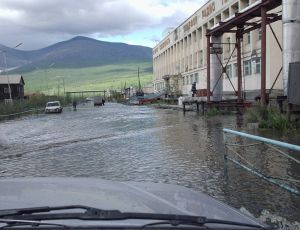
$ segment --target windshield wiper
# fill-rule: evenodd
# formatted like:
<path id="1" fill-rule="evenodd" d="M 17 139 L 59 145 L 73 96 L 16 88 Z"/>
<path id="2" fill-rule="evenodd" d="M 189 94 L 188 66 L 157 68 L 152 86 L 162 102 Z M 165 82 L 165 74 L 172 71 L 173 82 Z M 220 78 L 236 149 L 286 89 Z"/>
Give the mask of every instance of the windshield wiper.
<path id="1" fill-rule="evenodd" d="M 41 225 L 48 226 L 52 226 L 59 227 L 68 228 L 68 226 L 60 224 L 52 223 L 43 222 L 37 221 L 21 220 L 9 219 L 5 219 L 1 218 L 0 221 L 0 223 L 5 223 L 6 225 L 0 227 L 0 229 L 8 228 L 10 227 L 21 226 L 28 225 L 32 226 L 37 227 Z"/>
<path id="2" fill-rule="evenodd" d="M 104 210 L 91 207 L 87 206 L 77 205 L 73 205 L 69 206 L 43 207 L 26 208 L 20 209 L 0 210 L 0 220 L 3 218 L 13 220 L 29 220 L 33 221 L 56 220 L 76 219 L 85 220 L 117 220 L 138 219 L 149 220 L 155 220 L 166 221 L 164 222 L 156 222 L 147 224 L 142 227 L 157 225 L 162 223 L 169 224 L 174 226 L 183 224 L 190 225 L 202 226 L 206 224 L 214 224 L 233 225 L 237 226 L 246 227 L 258 228 L 263 229 L 264 227 L 259 225 L 243 223 L 238 222 L 214 219 L 211 219 L 201 216 L 179 215 L 171 214 L 141 213 L 129 212 L 121 212 L 118 210 Z M 86 211 L 82 212 L 61 212 L 51 213 L 51 211 L 72 210 L 76 209 L 82 209 Z M 48 212 L 45 214 L 40 214 L 44 212 Z"/>
<path id="3" fill-rule="evenodd" d="M 118 210 L 104 210 L 86 206 L 78 205 L 73 205 L 69 206 L 43 207 L 26 208 L 20 209 L 0 210 L 0 218 L 4 218 L 24 220 L 45 220 L 68 219 L 93 220 L 114 220 L 137 219 L 142 219 L 165 220 L 171 220 L 192 221 L 202 223 L 206 219 L 205 217 L 197 216 L 182 215 L 166 214 L 144 213 L 125 212 L 121 212 Z M 69 213 L 61 212 L 51 213 L 51 211 L 72 210 L 76 209 L 82 209 L 86 211 L 82 212 L 75 212 Z M 47 214 L 39 214 L 44 212 L 47 212 Z"/>

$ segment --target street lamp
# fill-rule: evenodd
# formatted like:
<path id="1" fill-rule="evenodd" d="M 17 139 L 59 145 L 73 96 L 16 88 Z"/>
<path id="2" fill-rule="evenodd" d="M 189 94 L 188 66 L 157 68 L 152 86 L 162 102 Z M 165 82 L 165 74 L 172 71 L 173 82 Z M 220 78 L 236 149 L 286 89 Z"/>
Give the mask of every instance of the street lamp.
<path id="1" fill-rule="evenodd" d="M 10 96 L 9 102 L 12 104 L 13 101 L 12 100 L 11 90 L 9 78 L 7 72 L 6 73 L 7 67 L 7 63 L 6 54 L 6 50 L 1 50 L 2 54 L 3 54 L 4 64 L 4 71 L 6 75 L 7 79 L 9 94 L 9 98 Z M 20 43 L 18 44 L 14 47 L 12 48 L 14 49 L 18 47 L 24 43 Z"/>
<path id="2" fill-rule="evenodd" d="M 45 78 L 47 79 L 45 79 L 47 87 L 47 91 L 48 97 L 50 93 L 49 84 L 49 78 L 48 80 L 49 75 L 48 77 L 49 69 L 55 65 L 54 61 L 53 63 L 49 64 L 49 65 L 45 70 Z"/>
<path id="3" fill-rule="evenodd" d="M 64 96 L 65 94 L 65 77 L 63 76 L 56 76 L 56 77 L 58 80 L 58 97 L 60 93 L 60 79 L 62 79 L 63 84 Z"/>
<path id="4" fill-rule="evenodd" d="M 12 103 L 12 99 L 11 90 L 10 83 L 8 75 L 6 71 L 7 67 L 6 52 L 5 50 L 1 50 L 2 54 L 3 54 L 4 64 L 4 72 L 6 76 L 7 80 L 9 95 L 10 99 L 9 97 L 9 102 Z"/>

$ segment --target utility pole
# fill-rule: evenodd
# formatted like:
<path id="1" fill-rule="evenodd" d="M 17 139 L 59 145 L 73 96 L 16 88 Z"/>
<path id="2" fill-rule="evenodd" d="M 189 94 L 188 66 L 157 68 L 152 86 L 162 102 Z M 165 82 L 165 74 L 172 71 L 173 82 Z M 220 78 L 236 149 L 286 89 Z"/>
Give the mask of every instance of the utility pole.
<path id="1" fill-rule="evenodd" d="M 138 67 L 138 81 L 139 87 L 139 91 L 141 91 L 141 86 L 139 74 L 139 65 Z"/>
<path id="2" fill-rule="evenodd" d="M 63 85 L 64 95 L 62 96 L 65 96 L 65 80 L 63 76 Z"/>
<path id="3" fill-rule="evenodd" d="M 6 69 L 7 71 L 7 65 L 6 52 L 5 50 L 1 50 L 2 54 L 3 54 L 4 62 L 5 68 L 4 66 L 4 71 L 6 75 L 8 84 L 9 96 L 10 97 L 9 100 L 11 104 L 13 103 L 11 91 L 11 88 L 9 79 Z M 18 44 L 14 47 L 12 48 L 14 49 L 18 47 L 24 43 L 20 43 Z"/>
<path id="4" fill-rule="evenodd" d="M 11 90 L 9 78 L 6 69 L 7 71 L 7 63 L 6 56 L 6 52 L 5 50 L 3 51 L 2 52 L 4 60 L 4 64 L 5 68 L 4 67 L 4 72 L 6 76 L 8 85 L 9 95 L 9 101 L 12 105 L 12 99 Z"/>
<path id="5" fill-rule="evenodd" d="M 60 83 L 58 79 L 58 85 L 57 88 L 58 86 L 57 92 L 58 97 L 60 93 Z"/>
<path id="6" fill-rule="evenodd" d="M 50 64 L 47 68 L 46 70 L 45 68 L 45 74 L 46 72 L 45 77 L 46 75 L 47 88 L 47 93 L 49 98 L 50 91 L 49 84 L 49 74 L 50 68 L 54 66 L 56 64 L 54 62 Z"/>

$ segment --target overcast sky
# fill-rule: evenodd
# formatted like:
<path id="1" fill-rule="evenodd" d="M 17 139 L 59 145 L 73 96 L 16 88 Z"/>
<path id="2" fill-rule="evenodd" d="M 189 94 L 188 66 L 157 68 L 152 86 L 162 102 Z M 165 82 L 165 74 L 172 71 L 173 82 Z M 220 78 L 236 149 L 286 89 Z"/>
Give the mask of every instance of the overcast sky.
<path id="1" fill-rule="evenodd" d="M 0 44 L 12 47 L 22 42 L 23 44 L 17 49 L 28 50 L 42 48 L 60 41 L 69 39 L 75 36 L 81 35 L 101 40 L 148 46 L 153 47 L 157 40 L 162 39 L 162 35 L 168 28 L 177 26 L 184 20 L 201 7 L 206 0 L 0 0 Z"/>

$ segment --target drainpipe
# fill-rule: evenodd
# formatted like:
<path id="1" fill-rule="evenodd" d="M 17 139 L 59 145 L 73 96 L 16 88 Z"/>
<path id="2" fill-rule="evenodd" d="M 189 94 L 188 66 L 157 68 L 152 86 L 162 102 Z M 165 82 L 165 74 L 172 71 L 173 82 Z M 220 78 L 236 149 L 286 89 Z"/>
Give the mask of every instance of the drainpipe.
<path id="1" fill-rule="evenodd" d="M 210 76 L 210 40 L 211 36 L 207 35 L 207 103 L 210 103 L 210 93 L 211 89 L 210 84 L 211 77 Z"/>
<path id="2" fill-rule="evenodd" d="M 214 88 L 213 96 L 212 97 L 214 101 L 220 101 L 222 100 L 223 92 L 223 76 L 220 78 L 221 75 L 223 75 L 223 69 L 222 65 L 219 60 L 222 60 L 222 54 L 218 53 L 212 53 L 210 59 L 210 63 L 211 79 L 212 85 L 210 86 Z M 213 47 L 219 50 L 222 48 L 222 36 L 213 36 L 212 35 L 211 40 L 213 44 Z"/>
<path id="3" fill-rule="evenodd" d="M 284 95 L 287 96 L 288 94 L 288 83 L 289 67 L 289 63 L 300 62 L 300 5 L 300 0 L 282 0 L 283 13 L 282 17 L 283 27 L 283 83 Z"/>

